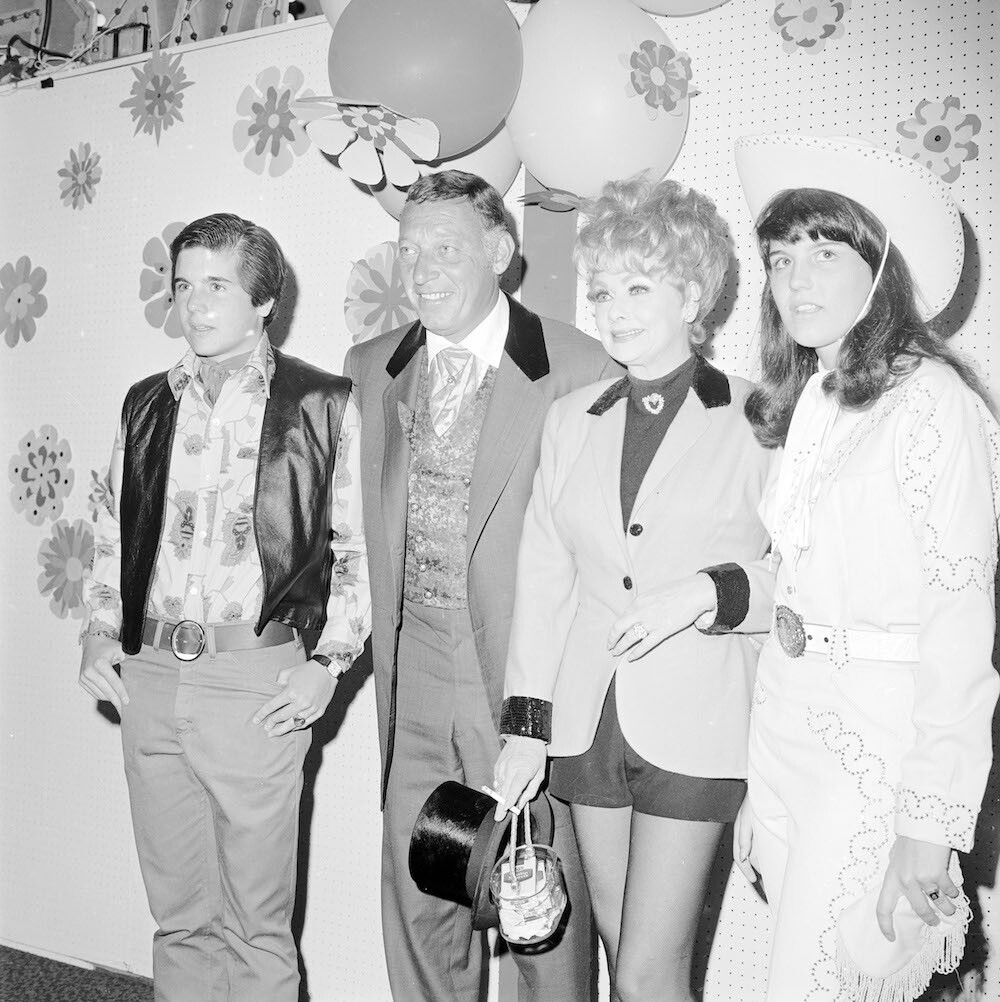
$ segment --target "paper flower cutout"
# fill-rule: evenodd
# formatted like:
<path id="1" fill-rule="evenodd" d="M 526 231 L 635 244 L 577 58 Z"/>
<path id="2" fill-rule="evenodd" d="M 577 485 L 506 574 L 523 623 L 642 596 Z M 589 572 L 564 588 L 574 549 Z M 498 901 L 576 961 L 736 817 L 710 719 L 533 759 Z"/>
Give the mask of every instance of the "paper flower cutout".
<path id="1" fill-rule="evenodd" d="M 160 237 L 151 238 L 146 244 L 143 251 L 143 263 L 147 266 L 140 275 L 140 297 L 143 302 L 148 301 L 144 311 L 147 322 L 155 328 L 163 327 L 168 337 L 179 338 L 183 336 L 183 330 L 179 319 L 172 309 L 173 303 L 171 284 L 171 266 L 169 248 L 171 243 L 184 227 L 185 223 L 175 222 L 167 226 Z"/>
<path id="2" fill-rule="evenodd" d="M 440 136 L 437 126 L 428 119 L 409 118 L 378 104 L 355 104 L 339 103 L 332 99 L 318 99 L 300 106 L 300 110 L 310 120 L 305 128 L 314 143 L 325 153 L 338 158 L 339 165 L 354 181 L 369 185 L 378 185 L 384 180 L 400 188 L 408 187 L 419 177 L 419 171 L 414 161 L 429 161 L 435 158 L 439 150 Z"/>
<path id="3" fill-rule="evenodd" d="M 29 256 L 22 256 L 16 264 L 6 263 L 0 270 L 0 333 L 4 334 L 7 345 L 13 348 L 22 338 L 26 343 L 34 337 L 36 330 L 36 320 L 47 311 L 47 299 L 41 292 L 47 277 L 45 270 L 39 267 L 32 269 Z"/>
<path id="4" fill-rule="evenodd" d="M 53 613 L 61 619 L 71 616 L 78 619 L 83 617 L 85 609 L 83 597 L 84 581 L 90 574 L 94 557 L 94 537 L 92 529 L 84 519 L 77 519 L 71 526 L 67 520 L 61 519 L 53 525 L 51 536 L 43 541 L 38 551 L 38 562 L 43 569 L 37 580 L 39 590 L 42 596 L 49 596 L 49 606 Z"/>
<path id="5" fill-rule="evenodd" d="M 545 190 L 523 195 L 520 200 L 525 205 L 537 205 L 550 211 L 568 211 L 581 208 L 584 202 L 582 198 L 574 193 L 564 189 L 550 188 Z"/>
<path id="6" fill-rule="evenodd" d="M 379 244 L 368 250 L 364 259 L 355 262 L 348 280 L 344 309 L 346 322 L 355 344 L 415 321 L 417 314 L 405 293 L 399 266 L 397 242 L 391 241 Z"/>
<path id="7" fill-rule="evenodd" d="M 971 140 L 981 129 L 981 120 L 974 114 L 962 114 L 960 98 L 948 96 L 943 103 L 934 103 L 925 99 L 916 106 L 913 118 L 897 124 L 897 131 L 904 139 L 897 148 L 897 152 L 917 161 L 947 182 L 954 182 L 960 176 L 962 163 L 976 159 L 978 155 L 978 145 Z"/>
<path id="8" fill-rule="evenodd" d="M 91 476 L 90 489 L 88 495 L 88 509 L 91 514 L 92 521 L 96 522 L 102 509 L 112 514 L 114 513 L 113 498 L 109 477 L 109 471 L 107 465 L 99 472 L 95 470 L 90 471 Z"/>
<path id="9" fill-rule="evenodd" d="M 246 151 L 243 160 L 244 165 L 257 174 L 262 175 L 266 167 L 271 177 L 281 176 L 293 165 L 295 156 L 301 156 L 309 147 L 310 141 L 297 112 L 297 102 L 312 95 L 311 91 L 300 92 L 305 79 L 300 69 L 294 66 L 289 67 L 282 78 L 279 68 L 273 66 L 259 72 L 254 85 L 245 87 L 237 103 L 237 111 L 242 117 L 234 125 L 233 140 L 236 151 Z"/>
<path id="10" fill-rule="evenodd" d="M 93 200 L 96 186 L 102 177 L 102 171 L 99 165 L 101 156 L 91 151 L 90 143 L 81 143 L 76 151 L 69 150 L 70 159 L 64 162 L 63 168 L 58 171 L 58 176 L 64 179 L 60 182 L 61 198 L 69 208 L 80 209 Z"/>
<path id="11" fill-rule="evenodd" d="M 185 71 L 181 65 L 181 55 L 170 58 L 163 50 L 154 53 L 140 68 L 133 67 L 132 71 L 136 78 L 131 87 L 132 97 L 121 103 L 119 107 L 130 108 L 131 116 L 136 122 L 135 133 L 153 134 L 158 145 L 163 131 L 182 119 L 183 90 L 192 85 L 193 81 L 187 80 Z"/>
<path id="12" fill-rule="evenodd" d="M 673 111 L 688 94 L 691 71 L 690 58 L 685 54 L 676 52 L 671 46 L 648 39 L 641 42 L 638 49 L 629 54 L 628 64 L 631 69 L 627 92 L 630 96 L 641 95 L 654 119 L 659 109 L 669 112 Z"/>
<path id="13" fill-rule="evenodd" d="M 812 55 L 820 53 L 828 42 L 842 37 L 846 31 L 842 22 L 851 6 L 851 0 L 780 0 L 773 12 L 769 23 L 772 29 L 781 35 L 783 49 L 789 53 L 804 51 Z"/>
<path id="14" fill-rule="evenodd" d="M 71 449 L 67 441 L 59 438 L 58 433 L 52 425 L 44 425 L 36 432 L 32 431 L 23 437 L 18 446 L 19 452 L 10 459 L 8 471 L 11 488 L 11 501 L 16 512 L 23 513 L 31 525 L 42 525 L 46 519 L 57 519 L 62 513 L 64 500 L 72 490 L 75 475 L 69 465 L 72 457 Z"/>

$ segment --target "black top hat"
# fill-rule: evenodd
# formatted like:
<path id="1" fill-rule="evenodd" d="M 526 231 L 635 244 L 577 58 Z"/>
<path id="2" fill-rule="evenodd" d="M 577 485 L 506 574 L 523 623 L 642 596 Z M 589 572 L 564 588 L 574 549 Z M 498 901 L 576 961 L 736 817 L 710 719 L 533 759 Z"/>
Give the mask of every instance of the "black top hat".
<path id="1" fill-rule="evenodd" d="M 471 907 L 473 929 L 485 929 L 499 924 L 498 914 L 489 892 L 490 875 L 495 864 L 509 841 L 510 820 L 494 822 L 496 802 L 492 797 L 453 781 L 446 781 L 437 787 L 426 801 L 416 821 L 410 841 L 409 870 L 413 879 L 422 892 Z M 554 823 L 551 804 L 543 791 L 530 803 L 532 843 L 552 845 Z"/>

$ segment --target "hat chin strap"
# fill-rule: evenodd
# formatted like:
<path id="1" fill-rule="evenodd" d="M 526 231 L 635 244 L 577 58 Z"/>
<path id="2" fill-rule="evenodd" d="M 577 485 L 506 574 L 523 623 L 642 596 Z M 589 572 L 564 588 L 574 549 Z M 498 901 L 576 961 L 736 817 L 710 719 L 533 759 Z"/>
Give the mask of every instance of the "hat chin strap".
<path id="1" fill-rule="evenodd" d="M 844 336 L 846 337 L 862 319 L 866 316 L 883 273 L 886 262 L 891 239 L 888 231 L 886 231 L 884 245 L 879 266 L 873 280 L 872 285 L 866 298 L 857 316 L 848 329 Z"/>

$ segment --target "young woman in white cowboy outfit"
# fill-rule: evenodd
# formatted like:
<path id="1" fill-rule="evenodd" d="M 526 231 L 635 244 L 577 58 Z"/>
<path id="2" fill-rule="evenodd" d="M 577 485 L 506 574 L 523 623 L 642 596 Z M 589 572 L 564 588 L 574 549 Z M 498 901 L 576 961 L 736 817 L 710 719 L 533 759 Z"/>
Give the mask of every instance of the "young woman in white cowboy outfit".
<path id="1" fill-rule="evenodd" d="M 955 851 L 969 852 L 991 759 L 991 721 L 999 684 L 992 663 L 999 433 L 976 375 L 925 322 L 944 308 L 957 286 L 963 255 L 962 221 L 945 185 L 927 170 L 902 156 L 849 140 L 767 135 L 737 142 L 737 168 L 752 212 L 767 277 L 762 306 L 760 387 L 748 399 L 747 414 L 762 444 L 784 448 L 780 466 L 761 506 L 776 569 L 773 628 L 760 657 L 751 723 L 748 797 L 737 827 L 737 858 L 757 869 L 776 921 L 767 998 L 772 1002 L 838 999 L 905 1002 L 923 993 L 934 970 L 954 969 L 961 957 L 969 914 Z"/>
<path id="2" fill-rule="evenodd" d="M 675 182 L 636 179 L 609 184 L 589 212 L 575 248 L 603 344 L 628 375 L 574 391 L 552 405 L 544 425 L 539 466 L 522 533 L 501 727 L 507 741 L 495 768 L 495 785 L 505 803 L 521 805 L 533 796 L 545 774 L 546 754 L 553 756 L 549 792 L 570 803 L 594 913 L 619 1001 L 694 1002 L 690 984 L 692 948 L 710 870 L 725 823 L 733 820 L 744 796 L 747 728 L 757 649 L 748 637 L 732 633 L 750 613 L 748 575 L 731 560 L 760 561 L 769 542 L 757 513 L 772 454 L 755 440 L 742 408 L 751 384 L 713 368 L 696 350 L 706 336 L 702 324 L 722 288 L 731 259 L 727 228 L 708 198 Z M 766 618 L 771 593 L 766 585 L 753 589 L 765 597 L 758 618 Z"/>

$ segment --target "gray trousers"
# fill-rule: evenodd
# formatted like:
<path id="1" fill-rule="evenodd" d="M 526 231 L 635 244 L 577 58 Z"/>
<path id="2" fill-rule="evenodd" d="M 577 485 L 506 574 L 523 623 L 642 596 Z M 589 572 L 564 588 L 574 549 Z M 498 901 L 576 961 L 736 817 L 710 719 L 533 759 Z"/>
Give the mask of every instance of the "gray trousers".
<path id="1" fill-rule="evenodd" d="M 405 603 L 398 652 L 398 674 L 394 748 L 383 821 L 382 919 L 389 980 L 395 1002 L 475 1002 L 486 997 L 487 972 L 485 935 L 472 930 L 470 909 L 421 892 L 410 877 L 408 866 L 409 843 L 414 823 L 427 797 L 442 781 L 455 780 L 476 789 L 492 782 L 494 763 L 501 748 L 484 690 L 467 610 L 446 610 Z M 521 1002 L 588 1002 L 596 982 L 595 943 L 588 895 L 568 807 L 555 800 L 555 847 L 562 862 L 570 904 L 570 915 L 560 939 L 532 954 L 532 947 L 511 950 L 519 970 L 518 995 Z"/>
<path id="2" fill-rule="evenodd" d="M 301 641 L 270 648 L 203 656 L 189 663 L 144 646 L 139 656 L 124 661 L 121 674 L 130 698 L 120 717 L 124 760 L 140 866 L 151 911 L 158 927 L 152 945 L 155 1002 L 296 1002 L 298 995 L 297 953 L 290 926 L 295 894 L 298 823 L 303 761 L 312 737 L 307 729 L 272 738 L 250 720 L 258 708 L 280 690 L 274 681 L 279 671 L 305 661 Z"/>

